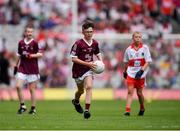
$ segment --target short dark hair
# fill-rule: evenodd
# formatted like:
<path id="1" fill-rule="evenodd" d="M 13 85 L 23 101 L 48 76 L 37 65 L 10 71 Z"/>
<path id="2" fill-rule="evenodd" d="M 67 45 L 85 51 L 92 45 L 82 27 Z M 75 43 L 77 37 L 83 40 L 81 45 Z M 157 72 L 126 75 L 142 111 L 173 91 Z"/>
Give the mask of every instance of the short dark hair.
<path id="1" fill-rule="evenodd" d="M 82 31 L 84 29 L 88 29 L 90 27 L 94 28 L 94 23 L 91 21 L 86 21 L 82 26 Z"/>
<path id="2" fill-rule="evenodd" d="M 25 26 L 25 30 L 28 28 L 32 28 L 33 30 L 34 26 L 30 24 Z"/>

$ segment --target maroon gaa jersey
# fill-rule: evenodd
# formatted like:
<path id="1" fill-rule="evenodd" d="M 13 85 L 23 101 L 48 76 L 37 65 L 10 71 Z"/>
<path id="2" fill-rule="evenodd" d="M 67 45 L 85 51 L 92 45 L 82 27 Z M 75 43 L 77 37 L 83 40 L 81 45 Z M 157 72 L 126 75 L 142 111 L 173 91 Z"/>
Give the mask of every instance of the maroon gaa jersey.
<path id="1" fill-rule="evenodd" d="M 36 58 L 29 58 L 19 57 L 21 58 L 20 60 L 20 64 L 18 70 L 18 72 L 20 72 L 24 74 L 39 74 L 38 61 L 38 59 Z M 38 44 L 35 40 L 32 39 L 29 43 L 25 43 L 25 40 L 24 39 L 20 41 L 18 45 L 18 55 L 26 54 L 30 53 L 28 54 L 35 54 L 39 51 Z"/>
<path id="2" fill-rule="evenodd" d="M 93 57 L 94 53 L 96 55 L 100 53 L 99 49 L 98 42 L 94 40 L 92 40 L 92 44 L 90 45 L 87 44 L 84 39 L 79 39 L 81 40 L 76 41 L 72 47 L 72 48 L 70 53 L 71 57 L 76 57 L 84 61 L 88 62 L 93 61 Z M 86 66 L 75 63 L 73 63 L 72 71 L 73 77 L 73 78 L 77 78 L 80 77 L 88 71 L 90 70 L 90 68 Z"/>

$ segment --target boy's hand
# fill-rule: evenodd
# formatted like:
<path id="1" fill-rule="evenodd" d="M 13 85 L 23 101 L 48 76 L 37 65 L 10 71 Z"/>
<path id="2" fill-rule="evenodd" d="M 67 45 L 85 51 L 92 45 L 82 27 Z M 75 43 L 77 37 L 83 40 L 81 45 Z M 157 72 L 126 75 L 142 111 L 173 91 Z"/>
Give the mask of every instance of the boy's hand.
<path id="1" fill-rule="evenodd" d="M 89 62 L 89 66 L 91 69 L 95 69 L 97 65 L 92 62 Z"/>
<path id="2" fill-rule="evenodd" d="M 140 79 L 144 71 L 143 70 L 140 70 L 136 73 L 135 78 L 136 79 Z"/>

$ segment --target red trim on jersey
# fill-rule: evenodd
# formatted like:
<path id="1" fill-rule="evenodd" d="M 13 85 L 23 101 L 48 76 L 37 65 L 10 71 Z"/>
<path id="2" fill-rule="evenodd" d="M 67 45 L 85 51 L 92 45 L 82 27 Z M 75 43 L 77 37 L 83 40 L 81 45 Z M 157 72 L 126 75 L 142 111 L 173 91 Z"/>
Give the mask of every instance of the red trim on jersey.
<path id="1" fill-rule="evenodd" d="M 133 43 L 131 44 L 131 48 L 132 48 L 137 51 L 138 50 L 144 46 L 142 45 L 144 44 L 140 43 L 137 48 L 135 45 L 135 43 Z M 135 49 L 135 47 L 136 47 L 136 48 Z"/>
<path id="2" fill-rule="evenodd" d="M 135 61 L 140 61 L 140 65 L 137 66 L 144 66 L 146 62 L 145 59 L 146 58 L 140 58 L 138 59 L 133 59 L 128 61 L 128 66 L 130 66 L 134 67 L 135 65 Z"/>

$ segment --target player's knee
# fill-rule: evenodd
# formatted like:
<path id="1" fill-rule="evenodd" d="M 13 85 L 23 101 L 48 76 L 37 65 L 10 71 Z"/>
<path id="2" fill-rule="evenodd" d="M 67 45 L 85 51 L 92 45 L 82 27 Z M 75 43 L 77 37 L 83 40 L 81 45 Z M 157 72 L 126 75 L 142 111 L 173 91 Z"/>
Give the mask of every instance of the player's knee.
<path id="1" fill-rule="evenodd" d="M 133 91 L 129 90 L 128 91 L 128 95 L 133 95 Z"/>
<path id="2" fill-rule="evenodd" d="M 20 88 L 20 86 L 16 86 L 16 89 L 19 90 Z"/>
<path id="3" fill-rule="evenodd" d="M 86 90 L 92 90 L 92 86 L 87 85 L 86 88 Z"/>
<path id="4" fill-rule="evenodd" d="M 35 90 L 33 88 L 29 88 L 29 91 L 32 92 Z"/>
<path id="5" fill-rule="evenodd" d="M 137 95 L 140 96 L 142 96 L 142 92 L 141 91 L 137 91 Z"/>

